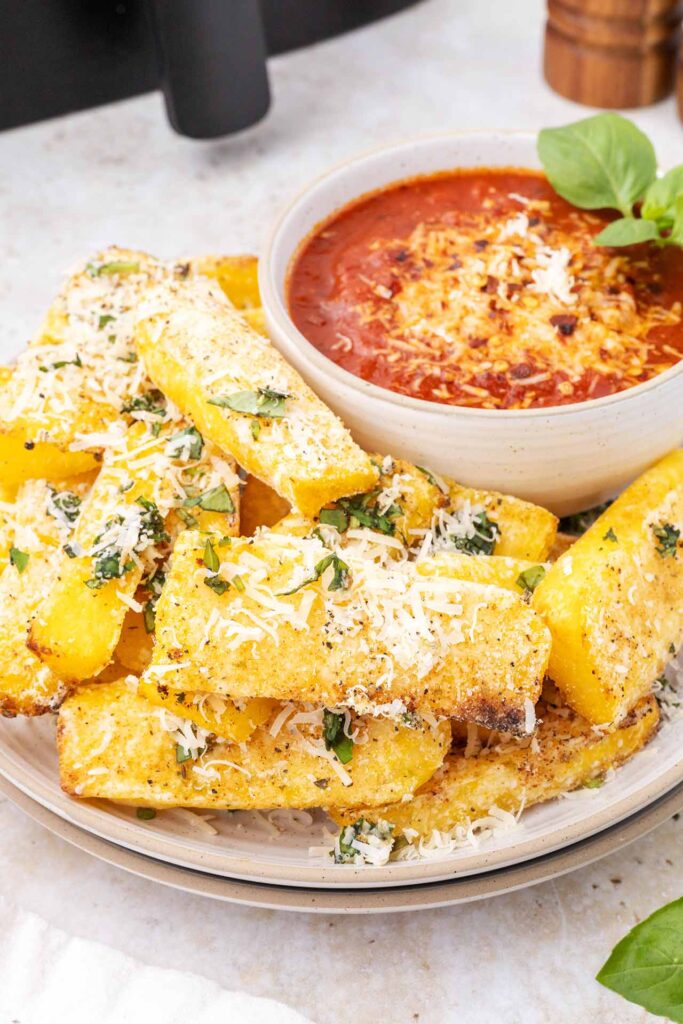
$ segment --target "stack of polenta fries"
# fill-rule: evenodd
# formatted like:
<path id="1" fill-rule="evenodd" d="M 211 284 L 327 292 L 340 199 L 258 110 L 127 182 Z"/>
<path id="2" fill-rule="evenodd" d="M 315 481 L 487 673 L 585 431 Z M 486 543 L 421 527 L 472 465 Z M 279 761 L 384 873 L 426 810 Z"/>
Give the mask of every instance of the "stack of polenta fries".
<path id="1" fill-rule="evenodd" d="M 323 807 L 340 826 L 334 857 L 344 863 L 380 862 L 402 847 L 484 818 L 494 809 L 513 812 L 598 780 L 648 742 L 660 720 L 652 686 L 683 639 L 683 451 L 674 451 L 632 484 L 578 540 L 559 535 L 551 512 L 513 497 L 471 489 L 389 456 L 367 454 L 266 339 L 252 258 L 207 258 L 171 264 L 128 250 L 110 249 L 84 265 L 67 282 L 36 337 L 14 366 L 0 371 L 0 707 L 6 716 L 57 713 L 61 783 L 69 794 L 136 805 L 143 819 L 162 808 L 255 809 Z"/>

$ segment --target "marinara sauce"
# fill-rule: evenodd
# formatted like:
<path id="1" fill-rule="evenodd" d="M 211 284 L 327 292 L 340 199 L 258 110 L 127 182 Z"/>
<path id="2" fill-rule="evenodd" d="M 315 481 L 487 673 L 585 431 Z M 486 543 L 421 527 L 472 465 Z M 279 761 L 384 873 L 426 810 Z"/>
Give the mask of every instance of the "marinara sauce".
<path id="1" fill-rule="evenodd" d="M 683 354 L 683 251 L 675 247 L 637 246 L 615 250 L 594 245 L 593 239 L 611 215 L 576 209 L 559 197 L 542 174 L 522 169 L 472 169 L 407 180 L 367 196 L 339 210 L 304 242 L 292 265 L 288 285 L 289 312 L 298 328 L 320 351 L 349 372 L 391 391 L 440 403 L 488 408 L 530 408 L 572 403 L 615 393 L 647 380 L 678 362 Z"/>

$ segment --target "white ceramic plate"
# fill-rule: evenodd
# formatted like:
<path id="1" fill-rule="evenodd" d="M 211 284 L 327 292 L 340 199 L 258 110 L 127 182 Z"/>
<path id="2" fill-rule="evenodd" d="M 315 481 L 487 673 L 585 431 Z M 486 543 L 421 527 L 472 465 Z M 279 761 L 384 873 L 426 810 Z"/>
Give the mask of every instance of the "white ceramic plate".
<path id="1" fill-rule="evenodd" d="M 79 849 L 109 864 L 151 881 L 212 899 L 262 908 L 312 913 L 370 913 L 401 912 L 447 906 L 480 900 L 540 883 L 578 869 L 620 849 L 644 835 L 683 809 L 683 784 L 626 820 L 562 851 L 555 852 L 519 865 L 466 877 L 457 877 L 435 883 L 386 888 L 320 889 L 261 884 L 210 875 L 153 860 L 110 843 L 69 823 L 45 809 L 0 776 L 0 791 L 35 821 Z"/>
<path id="2" fill-rule="evenodd" d="M 195 813 L 184 811 L 164 811 L 151 821 L 138 821 L 134 810 L 101 801 L 79 801 L 64 794 L 59 785 L 53 721 L 49 718 L 0 720 L 0 772 L 19 789 L 68 822 L 120 846 L 172 864 L 235 879 L 320 888 L 379 887 L 433 882 L 507 867 L 562 849 L 612 826 L 641 810 L 683 781 L 683 715 L 678 714 L 665 724 L 652 742 L 598 789 L 583 789 L 576 794 L 527 810 L 516 827 L 481 841 L 478 847 L 468 846 L 417 861 L 391 863 L 383 867 L 334 865 L 323 847 L 323 830 L 331 827 L 324 815 L 299 812 L 299 821 L 292 821 L 292 812 L 246 813 L 220 813 L 211 817 L 210 827 Z"/>

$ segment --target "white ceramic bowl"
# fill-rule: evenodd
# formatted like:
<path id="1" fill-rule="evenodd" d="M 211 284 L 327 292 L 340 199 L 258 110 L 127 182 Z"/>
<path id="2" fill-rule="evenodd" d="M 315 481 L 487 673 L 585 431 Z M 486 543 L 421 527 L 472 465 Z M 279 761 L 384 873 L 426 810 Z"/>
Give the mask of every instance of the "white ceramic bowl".
<path id="1" fill-rule="evenodd" d="M 287 311 L 285 290 L 288 268 L 301 243 L 318 224 L 347 202 L 403 178 L 459 167 L 488 166 L 539 167 L 534 135 L 502 132 L 471 132 L 415 140 L 362 156 L 336 168 L 312 184 L 293 201 L 274 226 L 261 263 L 259 280 L 270 336 L 283 355 L 347 424 L 357 441 L 368 450 L 397 455 L 474 486 L 511 493 L 543 505 L 562 515 L 581 510 L 611 497 L 657 459 L 681 444 L 683 437 L 683 363 L 634 388 L 612 396 L 548 409 L 514 410 L 484 410 L 438 404 L 393 393 L 350 374 L 318 351 L 295 327 Z"/>

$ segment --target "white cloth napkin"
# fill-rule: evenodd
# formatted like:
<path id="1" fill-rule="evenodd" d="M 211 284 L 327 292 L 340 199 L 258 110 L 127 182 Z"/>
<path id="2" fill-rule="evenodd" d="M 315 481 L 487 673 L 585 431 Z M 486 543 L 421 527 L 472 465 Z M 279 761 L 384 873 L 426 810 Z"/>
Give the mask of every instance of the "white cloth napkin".
<path id="1" fill-rule="evenodd" d="M 277 1001 L 225 990 L 216 983 L 195 974 L 146 965 L 101 944 L 73 937 L 50 925 L 35 914 L 14 909 L 4 917 L 0 943 L 0 1021 L 24 1024 L 203 1024 L 314 1024 L 308 1019 Z"/>

